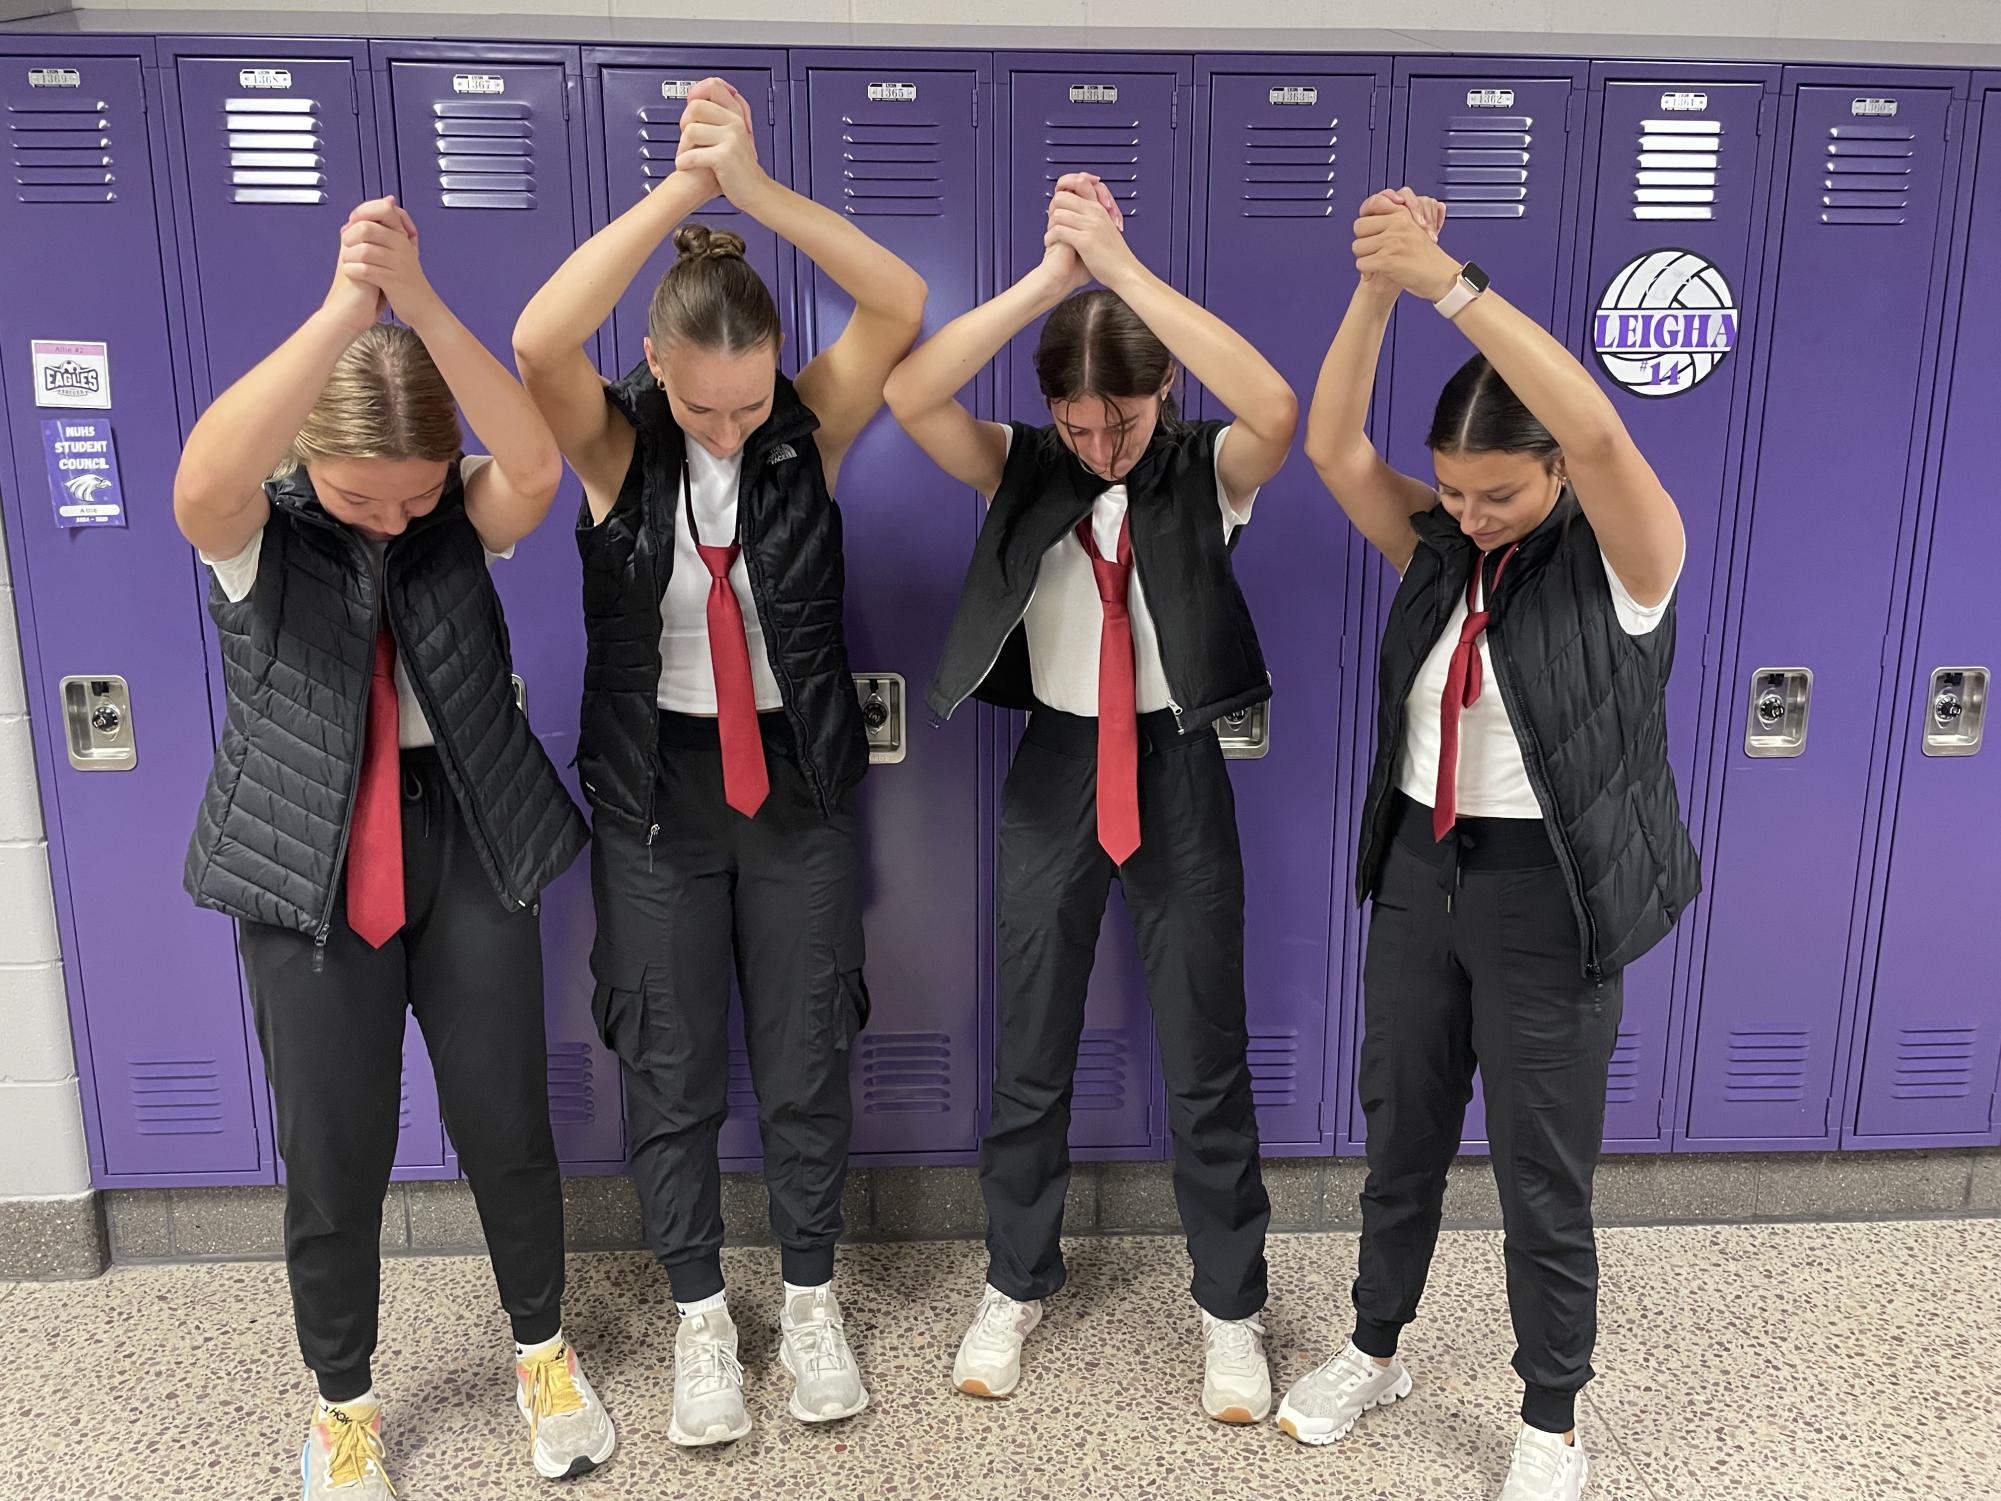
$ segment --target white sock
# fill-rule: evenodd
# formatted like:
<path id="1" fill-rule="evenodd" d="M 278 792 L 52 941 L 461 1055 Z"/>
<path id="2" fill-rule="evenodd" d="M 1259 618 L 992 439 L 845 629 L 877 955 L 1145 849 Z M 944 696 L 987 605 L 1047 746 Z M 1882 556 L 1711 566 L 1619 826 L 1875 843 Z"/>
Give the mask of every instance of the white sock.
<path id="1" fill-rule="evenodd" d="M 515 1345 L 517 1360 L 524 1360 L 534 1356 L 545 1355 L 551 1353 L 562 1346 L 564 1342 L 560 1328 L 556 1335 L 541 1343 L 531 1346 L 525 1346 L 516 1341 Z"/>
<path id="2" fill-rule="evenodd" d="M 327 1401 L 323 1397 L 319 1399 L 319 1408 L 322 1413 L 338 1408 L 352 1411 L 359 1408 L 372 1408 L 380 1406 L 379 1399 L 372 1387 L 358 1398 L 336 1403 Z"/>
<path id="3" fill-rule="evenodd" d="M 795 1285 L 786 1280 L 783 1284 L 785 1294 L 788 1302 L 792 1296 L 800 1294 L 811 1294 L 827 1288 L 831 1288 L 831 1279 L 823 1283 L 809 1286 Z"/>
<path id="4" fill-rule="evenodd" d="M 678 1310 L 683 1317 L 691 1317 L 713 1312 L 727 1312 L 726 1291 L 693 1303 L 677 1303 Z"/>

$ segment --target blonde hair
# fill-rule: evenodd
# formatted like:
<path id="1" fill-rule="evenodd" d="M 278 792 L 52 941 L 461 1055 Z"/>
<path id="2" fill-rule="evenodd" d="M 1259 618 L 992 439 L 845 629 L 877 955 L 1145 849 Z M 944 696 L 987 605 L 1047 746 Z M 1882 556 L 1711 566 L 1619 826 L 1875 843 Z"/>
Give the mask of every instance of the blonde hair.
<path id="1" fill-rule="evenodd" d="M 656 354 L 669 340 L 734 354 L 770 344 L 775 351 L 783 336 L 771 290 L 745 258 L 746 243 L 737 233 L 689 222 L 677 229 L 673 241 L 678 260 L 664 275 L 652 298 L 648 323 Z"/>
<path id="2" fill-rule="evenodd" d="M 463 441 L 453 394 L 417 334 L 402 325 L 379 322 L 357 336 L 340 356 L 277 473 L 281 477 L 314 460 L 365 458 L 416 459 L 450 462 L 461 454 Z"/>

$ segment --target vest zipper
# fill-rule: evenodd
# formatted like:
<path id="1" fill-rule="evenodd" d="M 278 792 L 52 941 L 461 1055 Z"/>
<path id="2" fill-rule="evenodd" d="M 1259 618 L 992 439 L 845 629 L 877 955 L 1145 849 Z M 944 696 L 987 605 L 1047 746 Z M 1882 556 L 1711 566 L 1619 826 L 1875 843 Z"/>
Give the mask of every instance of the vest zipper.
<path id="1" fill-rule="evenodd" d="M 943 717 L 948 720 L 992 673 L 1014 632 L 1020 629 L 1032 604 L 1036 591 L 1032 589 L 1029 597 L 1014 620 L 1000 636 L 1000 642 L 986 665 L 975 678 L 972 687 L 962 693 L 949 704 Z"/>
<path id="2" fill-rule="evenodd" d="M 312 971 L 315 975 L 324 971 L 324 956 L 336 904 L 342 889 L 344 870 L 364 762 L 368 704 L 373 671 L 371 667 L 363 676 L 354 737 L 356 747 L 341 831 L 334 859 L 328 893 L 321 920 L 315 935 Z M 379 611 L 384 607 L 379 590 L 377 605 Z"/>
<path id="3" fill-rule="evenodd" d="M 798 763 L 803 774 L 813 787 L 816 798 L 825 813 L 832 814 L 831 800 L 821 782 L 811 749 L 810 726 L 803 723 L 795 687 L 783 662 L 784 651 L 773 652 L 769 639 L 765 642 L 767 662 L 780 689 L 781 705 L 797 739 Z M 765 622 L 771 619 L 761 565 L 747 536 L 749 511 L 745 503 L 750 466 L 747 449 L 739 474 L 737 541 L 740 547 L 762 635 Z M 829 492 L 829 505 L 834 502 Z M 769 449 L 760 450 L 760 457 Z"/>

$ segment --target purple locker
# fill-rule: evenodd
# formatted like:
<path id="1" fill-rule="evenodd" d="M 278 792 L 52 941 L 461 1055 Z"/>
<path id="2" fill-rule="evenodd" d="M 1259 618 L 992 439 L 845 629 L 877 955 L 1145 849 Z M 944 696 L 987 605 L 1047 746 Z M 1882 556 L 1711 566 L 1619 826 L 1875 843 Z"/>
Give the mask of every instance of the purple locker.
<path id="1" fill-rule="evenodd" d="M 12 188 L 0 201 L 0 244 L 39 248 L 37 273 L 8 276 L 0 293 L 0 325 L 7 329 L 3 390 L 12 440 L 8 539 L 38 750 L 38 770 L 95 1182 L 101 1186 L 269 1181 L 268 1128 L 255 1080 L 230 923 L 192 907 L 181 889 L 181 860 L 213 752 L 196 566 L 175 527 L 168 495 L 180 439 L 165 267 L 154 186 L 167 167 L 147 128 L 151 43 L 7 42 L 0 78 Z M 127 524 L 63 530 L 52 513 L 43 424 L 63 416 L 109 421 Z M 30 362 L 30 341 L 100 345 L 100 351 L 51 349 Z"/>
<path id="2" fill-rule="evenodd" d="M 1683 514 L 1688 549 L 1677 591 L 1677 663 L 1668 694 L 1670 756 L 1687 819 L 1698 828 L 1707 755 L 1698 755 L 1697 733 L 1707 692 L 1705 638 L 1716 618 L 1714 568 L 1720 537 L 1728 544 L 1749 385 L 1745 310 L 1760 267 L 1770 151 L 1763 149 L 1761 118 L 1775 107 L 1780 70 L 1707 65 L 1634 67 L 1600 64 L 1593 77 L 1596 199 L 1583 210 L 1590 237 L 1571 300 L 1576 351 L 1602 384 Z M 1626 972 L 1624 1017 L 1610 1070 L 1605 1138 L 1619 1151 L 1663 1146 L 1669 1071 L 1679 1031 L 1672 1016 L 1677 948 L 1670 941 Z"/>
<path id="3" fill-rule="evenodd" d="M 1956 359 L 1947 386 L 1949 404 L 1914 657 L 1907 662 L 1898 735 L 1903 757 L 1881 937 L 1860 1041 L 1859 1088 L 1847 1145 L 1995 1144 L 1997 1068 L 2001 1068 L 2001 933 L 1993 920 L 1993 894 L 2001 888 L 2001 739 L 1990 711 L 2001 631 L 2001 607 L 1989 578 L 1994 526 L 1989 461 L 1992 406 L 2001 378 L 2001 352 L 1988 334 L 2001 321 L 2001 78 L 1987 91 L 1965 236 L 1967 247 Z"/>
<path id="4" fill-rule="evenodd" d="M 331 278 L 340 231 L 354 205 L 377 189 L 368 150 L 373 124 L 372 100 L 365 108 L 364 51 L 358 42 L 301 55 L 286 47 L 261 52 L 233 42 L 194 40 L 173 61 L 166 83 L 177 109 L 166 134 L 176 173 L 195 386 L 205 403 L 248 370 L 318 304 Z M 406 1129 L 398 1139 L 398 1176 L 424 1177 L 449 1170 L 428 1057 L 413 1026 L 403 1068 Z M 220 671 L 210 674 L 217 716 L 222 712 Z"/>
<path id="5" fill-rule="evenodd" d="M 863 788 L 870 986 L 874 1012 L 853 1057 L 856 1153 L 972 1154 L 978 1146 L 981 1082 L 978 986 L 984 922 L 980 827 L 981 715 L 964 711 L 943 727 L 909 735 L 905 760 L 875 767 Z M 840 211 L 923 274 L 930 288 L 927 333 L 987 295 L 988 164 L 980 152 L 976 118 L 987 69 L 960 56 L 817 56 L 798 88 L 801 119 L 798 181 L 816 200 Z M 849 654 L 856 674 L 896 674 L 920 692 L 947 629 L 980 517 L 981 500 L 931 466 L 884 412 L 851 451 L 839 479 L 847 555 Z M 801 283 L 800 359 L 806 360 L 844 327 L 852 304 L 825 276 L 813 270 Z"/>
<path id="6" fill-rule="evenodd" d="M 597 79 L 586 95 L 591 116 L 590 151 L 596 160 L 590 179 L 595 223 L 607 223 L 672 174 L 681 116 L 690 87 L 704 77 L 721 76 L 752 104 L 759 161 L 781 182 L 789 175 L 789 133 L 781 100 L 787 73 L 782 52 L 691 52 L 625 48 L 593 48 L 584 52 L 585 77 Z M 620 375 L 643 359 L 648 308 L 653 290 L 675 257 L 669 244 L 650 259 L 614 312 L 607 369 Z M 719 198 L 697 216 L 703 222 L 734 231 L 747 241 L 750 261 L 786 308 L 793 251 L 773 234 Z"/>
<path id="7" fill-rule="evenodd" d="M 1569 313 L 1558 292 L 1567 286 L 1582 168 L 1581 131 L 1573 129 L 1585 83 L 1585 65 L 1515 59 L 1468 63 L 1399 62 L 1397 80 L 1399 149 L 1393 145 L 1391 161 L 1402 160 L 1396 180 L 1449 205 L 1444 239 L 1455 254 L 1477 262 L 1510 302 L 1563 338 Z M 1403 471 L 1430 481 L 1433 470 L 1423 439 L 1444 382 L 1475 351 L 1446 321 L 1406 299 L 1389 331 L 1387 375 L 1379 376 L 1378 421 L 1388 459 Z M 1373 744 L 1376 650 L 1395 579 L 1373 556 L 1362 559 L 1365 584 L 1354 776 L 1366 781 Z M 1366 1131 L 1352 1085 L 1361 1036 L 1360 965 L 1367 941 L 1364 913 L 1349 972 L 1356 997 L 1347 1089 L 1350 1146 L 1359 1148 Z M 1464 1128 L 1469 1148 L 1484 1139 L 1484 1108 L 1477 1091 Z M 1355 847 L 1352 827 L 1339 846 L 1345 854 Z M 1352 257 L 1341 269 L 1342 285 L 1352 274 Z"/>
<path id="8" fill-rule="evenodd" d="M 1188 147 L 1180 116 L 1192 87 L 1191 66 L 1180 59 L 1115 55 L 1014 54 L 1001 56 L 1000 123 L 1004 155 L 999 167 L 997 231 L 1006 255 L 996 283 L 1009 286 L 1042 258 L 1047 204 L 1056 180 L 1072 171 L 1090 171 L 1103 179 L 1121 204 L 1127 237 L 1142 261 L 1176 287 L 1186 286 Z M 1093 1156 L 1158 1156 L 1164 1148 L 1166 1131 L 1158 1097 L 1152 1025 L 1132 927 L 1115 884 L 1108 904 L 1082 1036 L 1073 1103 L 1072 1144 Z M 1040 323 L 1027 328 L 999 360 L 998 420 L 1043 421 L 1047 410 L 1036 384 L 1031 358 Z"/>
<path id="9" fill-rule="evenodd" d="M 1911 267 L 1935 265 L 1943 249 L 1940 208 L 1950 197 L 1950 78 L 1788 72 L 1789 117 L 1778 136 L 1789 161 L 1774 272 L 1761 295 L 1769 312 L 1765 396 L 1734 654 L 1728 654 L 1717 723 L 1727 742 L 1718 828 L 1707 856 L 1710 899 L 1700 1009 L 1694 1018 L 1686 1138 L 1702 1145 L 1810 1146 L 1831 1140 L 1860 869 L 1869 845 L 1884 734 L 1884 663 L 1895 659 L 1892 606 L 1904 564 L 1942 278 L 1912 276 Z"/>
<path id="10" fill-rule="evenodd" d="M 1246 967 L 1254 1088 L 1264 1151 L 1320 1151 L 1332 1141 L 1327 1084 L 1339 970 L 1330 957 L 1336 865 L 1345 866 L 1335 831 L 1344 678 L 1353 676 L 1343 648 L 1352 607 L 1345 591 L 1352 531 L 1298 449 L 1262 493 L 1259 509 L 1236 554 L 1236 571 L 1264 628 L 1264 645 L 1278 695 L 1271 707 L 1266 752 L 1233 765 L 1246 868 Z M 1206 152 L 1197 157 L 1196 211 L 1204 225 L 1190 277 L 1206 304 L 1276 363 L 1300 397 L 1303 419 L 1346 284 L 1315 279 L 1306 304 L 1271 296 L 1271 288 L 1297 282 L 1300 267 L 1337 266 L 1348 251 L 1359 203 L 1381 185 L 1385 160 L 1373 128 L 1378 93 L 1389 88 L 1388 65 L 1361 60 L 1227 58 L 1198 61 L 1198 99 L 1206 92 Z M 1205 391 L 1200 416 L 1228 416 Z"/>
<path id="11" fill-rule="evenodd" d="M 380 139 L 383 181 L 419 222 L 428 276 L 472 332 L 508 365 L 513 323 L 526 302 L 586 233 L 579 77 L 575 50 L 484 45 L 474 51 L 431 44 L 375 44 L 373 58 L 385 128 Z M 623 1135 L 614 1061 L 598 1040 L 591 1016 L 589 862 L 582 858 L 544 894 L 544 960 L 551 1101 L 559 1153 L 566 1164 L 614 1166 L 623 1159 Z M 579 565 L 570 527 L 581 501 L 575 480 L 567 476 L 546 524 L 493 570 L 509 618 L 515 663 L 531 722 L 556 764 L 567 767 L 574 753 L 583 653 Z"/>

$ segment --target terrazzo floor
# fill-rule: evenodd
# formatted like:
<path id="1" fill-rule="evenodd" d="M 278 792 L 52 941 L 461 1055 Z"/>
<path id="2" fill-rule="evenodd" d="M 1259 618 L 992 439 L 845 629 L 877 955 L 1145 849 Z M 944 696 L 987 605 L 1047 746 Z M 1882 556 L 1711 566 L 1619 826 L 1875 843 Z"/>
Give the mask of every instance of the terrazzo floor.
<path id="1" fill-rule="evenodd" d="M 1342 1501 L 1492 1501 L 1506 1470 L 1516 1403 L 1499 1234 L 1461 1231 L 1444 1236 L 1422 1318 L 1405 1340 L 1416 1391 L 1330 1449 L 1305 1450 L 1271 1428 L 1225 1429 L 1200 1415 L 1197 1327 L 1181 1242 L 1164 1238 L 1091 1238 L 1070 1243 L 1071 1282 L 1028 1345 L 1023 1386 L 1011 1402 L 977 1403 L 948 1388 L 950 1355 L 979 1290 L 984 1256 L 972 1241 L 865 1246 L 845 1250 L 838 1284 L 875 1402 L 847 1425 L 808 1430 L 785 1415 L 787 1381 L 776 1360 L 776 1252 L 727 1252 L 756 1430 L 729 1448 L 681 1454 L 665 1443 L 673 1327 L 661 1277 L 640 1254 L 572 1255 L 567 1327 L 621 1427 L 621 1450 L 600 1474 L 555 1489 L 573 1501 L 852 1498 L 874 1501 L 1018 1501 L 1338 1498 Z M 2001 1220 L 1605 1230 L 1600 1372 L 1579 1415 L 1594 1467 L 1586 1495 L 1606 1501 L 1855 1501 L 2001 1498 Z M 12 1501 L 228 1501 L 293 1497 L 309 1388 L 297 1363 L 282 1266 L 272 1261 L 118 1268 L 89 1283 L 1 1286 L 0 1495 Z M 403 1257 L 386 1262 L 378 1386 L 387 1404 L 391 1468 L 403 1501 L 492 1501 L 553 1495 L 526 1464 L 525 1432 L 512 1406 L 510 1354 L 483 1259 Z M 1343 1341 L 1354 1245 L 1350 1235 L 1273 1236 L 1270 1348 L 1280 1388 Z"/>

